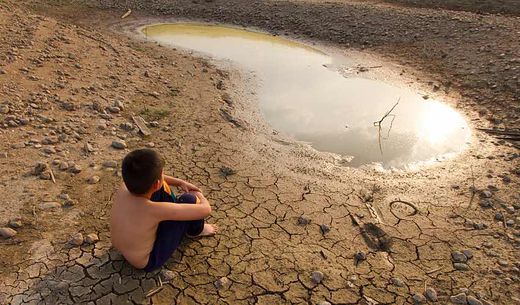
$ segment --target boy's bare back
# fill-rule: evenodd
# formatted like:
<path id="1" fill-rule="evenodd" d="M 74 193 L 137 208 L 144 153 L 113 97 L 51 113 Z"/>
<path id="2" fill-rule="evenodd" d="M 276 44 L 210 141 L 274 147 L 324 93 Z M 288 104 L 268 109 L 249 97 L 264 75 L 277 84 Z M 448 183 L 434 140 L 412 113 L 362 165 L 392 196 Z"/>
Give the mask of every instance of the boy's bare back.
<path id="1" fill-rule="evenodd" d="M 137 268 L 143 268 L 146 266 L 155 241 L 157 229 L 159 222 L 166 220 L 187 220 L 196 219 L 200 217 L 199 215 L 209 214 L 210 208 L 208 213 L 204 211 L 205 206 L 202 204 L 193 205 L 179 204 L 174 204 L 167 202 L 153 202 L 144 197 L 134 195 L 130 193 L 124 183 L 115 194 L 111 214 L 111 237 L 113 246 L 120 251 L 128 262 Z M 207 236 L 214 235 L 217 229 L 215 225 L 205 224 L 203 231 L 199 236 Z M 209 207 L 205 198 L 200 192 L 196 192 L 196 196 Z"/>

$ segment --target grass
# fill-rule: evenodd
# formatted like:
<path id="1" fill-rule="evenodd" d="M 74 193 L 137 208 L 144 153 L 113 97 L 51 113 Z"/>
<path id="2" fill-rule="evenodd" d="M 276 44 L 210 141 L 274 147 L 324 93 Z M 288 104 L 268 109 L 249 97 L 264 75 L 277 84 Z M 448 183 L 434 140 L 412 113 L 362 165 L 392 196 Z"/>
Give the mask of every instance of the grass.
<path id="1" fill-rule="evenodd" d="M 171 114 L 171 110 L 167 109 L 163 109 L 151 108 L 146 107 L 139 113 L 148 121 L 157 121 L 170 115 Z"/>

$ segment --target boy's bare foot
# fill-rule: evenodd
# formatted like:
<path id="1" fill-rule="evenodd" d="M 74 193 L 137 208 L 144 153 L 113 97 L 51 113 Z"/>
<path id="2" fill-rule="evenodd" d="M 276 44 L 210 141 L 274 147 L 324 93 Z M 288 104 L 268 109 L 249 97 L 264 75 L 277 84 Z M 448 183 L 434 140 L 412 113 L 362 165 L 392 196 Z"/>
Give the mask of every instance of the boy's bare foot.
<path id="1" fill-rule="evenodd" d="M 210 224 L 204 224 L 204 227 L 202 231 L 199 235 L 193 236 L 188 236 L 191 237 L 201 237 L 212 236 L 216 234 L 218 230 L 218 228 L 216 225 Z"/>

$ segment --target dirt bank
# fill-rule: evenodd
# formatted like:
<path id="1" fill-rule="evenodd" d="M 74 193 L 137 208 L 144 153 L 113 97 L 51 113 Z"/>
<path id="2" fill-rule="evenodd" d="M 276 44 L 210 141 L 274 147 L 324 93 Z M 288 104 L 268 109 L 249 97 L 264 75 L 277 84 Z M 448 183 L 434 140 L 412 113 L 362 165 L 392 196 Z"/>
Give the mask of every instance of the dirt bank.
<path id="1" fill-rule="evenodd" d="M 443 303 L 471 297 L 484 304 L 517 304 L 519 287 L 519 175 L 518 150 L 477 131 L 469 149 L 455 159 L 413 172 L 384 172 L 373 168 L 355 169 L 341 166 L 335 156 L 314 151 L 270 132 L 241 114 L 254 108 L 252 89 L 243 87 L 244 76 L 236 71 L 221 71 L 205 61 L 112 32 L 107 25 L 114 24 L 125 10 L 105 11 L 73 4 L 22 2 L 0 1 L 0 121 L 0 169 L 2 176 L 0 227 L 13 227 L 17 235 L 0 239 L 0 303 L 5 304 L 327 304 L 407 304 L 424 301 L 424 294 Z M 161 14 L 245 24 L 370 50 L 400 61 L 407 73 L 467 96 L 460 103 L 476 127 L 487 124 L 477 113 L 485 108 L 495 124 L 515 125 L 518 119 L 518 96 L 516 19 L 442 11 L 399 8 L 377 4 L 331 4 L 270 1 L 248 4 L 241 1 L 190 2 L 177 0 L 172 8 L 153 0 L 144 12 L 135 11 L 129 19 Z M 109 245 L 108 214 L 112 192 L 119 182 L 118 162 L 128 150 L 146 146 L 157 148 L 167 159 L 167 171 L 202 186 L 214 207 L 213 221 L 223 229 L 216 238 L 186 242 L 161 272 L 146 274 L 130 267 Z M 132 115 L 143 115 L 154 134 L 145 138 L 134 125 Z M 88 238 L 79 246 L 68 242 L 77 232 Z M 123 140 L 123 149 L 114 149 L 111 142 Z M 136 9 L 140 3 L 128 1 Z"/>

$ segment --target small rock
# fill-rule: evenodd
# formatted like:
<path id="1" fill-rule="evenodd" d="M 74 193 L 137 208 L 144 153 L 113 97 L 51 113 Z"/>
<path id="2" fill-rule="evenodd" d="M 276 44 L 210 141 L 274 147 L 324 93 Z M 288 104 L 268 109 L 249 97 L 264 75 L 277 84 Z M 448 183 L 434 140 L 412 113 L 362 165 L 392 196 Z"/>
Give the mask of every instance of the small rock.
<path id="1" fill-rule="evenodd" d="M 320 230 L 322 234 L 323 235 L 328 234 L 326 233 L 330 232 L 330 228 L 329 226 L 325 224 L 321 224 L 320 226 Z"/>
<path id="2" fill-rule="evenodd" d="M 103 166 L 109 168 L 116 168 L 118 166 L 118 162 L 113 160 L 110 160 L 103 162 Z"/>
<path id="3" fill-rule="evenodd" d="M 80 165 L 74 164 L 73 166 L 69 168 L 69 171 L 75 174 L 77 174 L 81 172 L 82 171 L 82 167 Z"/>
<path id="4" fill-rule="evenodd" d="M 57 202 L 44 202 L 40 204 L 40 209 L 45 210 L 56 209 L 61 208 L 61 204 Z"/>
<path id="5" fill-rule="evenodd" d="M 432 302 L 436 302 L 438 299 L 437 293 L 435 289 L 430 287 L 428 287 L 425 291 L 425 293 L 424 294 L 427 299 Z"/>
<path id="6" fill-rule="evenodd" d="M 84 147 L 84 151 L 88 153 L 93 152 L 95 151 L 94 147 L 89 143 L 85 143 Z"/>
<path id="7" fill-rule="evenodd" d="M 89 244 L 93 244 L 98 241 L 99 241 L 99 238 L 97 234 L 93 233 L 86 235 L 84 239 L 85 243 Z"/>
<path id="8" fill-rule="evenodd" d="M 155 128 L 158 127 L 159 127 L 159 122 L 155 121 L 151 121 L 153 122 L 150 122 L 150 126 Z"/>
<path id="9" fill-rule="evenodd" d="M 331 305 L 331 303 L 327 301 L 323 301 L 318 304 L 319 305 Z"/>
<path id="10" fill-rule="evenodd" d="M 456 295 L 450 297 L 451 302 L 455 304 L 467 304 L 467 297 L 465 293 L 460 293 Z"/>
<path id="11" fill-rule="evenodd" d="M 493 207 L 493 205 L 492 201 L 486 198 L 482 198 L 484 199 L 481 199 L 479 203 L 481 207 L 485 208 L 489 208 Z"/>
<path id="12" fill-rule="evenodd" d="M 112 113 L 116 114 L 120 112 L 121 110 L 120 108 L 115 106 L 110 106 L 112 107 L 108 107 L 107 110 Z"/>
<path id="13" fill-rule="evenodd" d="M 22 223 L 20 219 L 12 219 L 8 222 L 8 226 L 12 228 L 21 228 L 23 224 Z"/>
<path id="14" fill-rule="evenodd" d="M 322 272 L 318 271 L 313 271 L 311 274 L 311 280 L 314 284 L 318 284 L 321 283 L 324 278 L 324 274 Z"/>
<path id="15" fill-rule="evenodd" d="M 65 200 L 63 206 L 68 208 L 76 205 L 77 203 L 77 201 L 76 200 L 68 199 L 69 200 Z"/>
<path id="16" fill-rule="evenodd" d="M 59 166 L 59 169 L 63 171 L 67 170 L 69 168 L 69 164 L 66 162 L 61 162 Z"/>
<path id="17" fill-rule="evenodd" d="M 496 212 L 494 218 L 495 220 L 500 221 L 504 220 L 504 217 L 502 213 L 500 212 Z"/>
<path id="18" fill-rule="evenodd" d="M 227 289 L 231 285 L 231 281 L 226 277 L 223 277 L 214 282 L 215 287 L 220 290 L 221 289 Z"/>
<path id="19" fill-rule="evenodd" d="M 483 198 L 490 198 L 492 197 L 492 193 L 490 191 L 486 190 L 482 191 L 481 190 L 480 196 Z"/>
<path id="20" fill-rule="evenodd" d="M 84 240 L 84 238 L 82 234 L 81 233 L 77 233 L 73 235 L 69 241 L 70 244 L 76 246 L 81 246 L 83 244 Z"/>
<path id="21" fill-rule="evenodd" d="M 463 250 L 462 253 L 466 256 L 468 260 L 472 258 L 473 256 L 473 252 L 471 250 L 467 249 L 465 250 Z"/>
<path id="22" fill-rule="evenodd" d="M 5 227 L 1 228 L 0 229 L 0 236 L 7 239 L 8 238 L 14 237 L 17 233 L 14 229 Z"/>
<path id="23" fill-rule="evenodd" d="M 100 177 L 98 176 L 93 176 L 89 178 L 88 178 L 87 182 L 90 184 L 96 184 L 100 181 Z"/>
<path id="24" fill-rule="evenodd" d="M 118 149 L 123 149 L 127 148 L 127 145 L 125 141 L 123 140 L 114 140 L 111 145 L 113 148 Z"/>
<path id="25" fill-rule="evenodd" d="M 456 270 L 463 271 L 468 271 L 470 269 L 468 265 L 464 263 L 454 263 L 453 265 Z"/>
<path id="26" fill-rule="evenodd" d="M 363 261 L 367 259 L 367 257 L 366 253 L 362 251 L 358 251 L 355 255 L 355 259 L 357 263 L 358 262 Z"/>
<path id="27" fill-rule="evenodd" d="M 465 263 L 468 259 L 462 252 L 458 251 L 455 251 L 451 253 L 452 259 L 453 262 L 458 263 Z"/>
<path id="28" fill-rule="evenodd" d="M 155 143 L 154 142 L 150 142 L 146 144 L 146 147 L 150 148 L 154 148 L 155 147 Z"/>
<path id="29" fill-rule="evenodd" d="M 472 296 L 468 296 L 467 299 L 467 303 L 471 305 L 483 305 L 483 303 L 479 300 L 476 298 Z"/>
<path id="30" fill-rule="evenodd" d="M 168 282 L 174 279 L 176 274 L 175 273 L 175 272 L 165 269 L 162 269 L 160 273 L 164 281 Z"/>
<path id="31" fill-rule="evenodd" d="M 300 216 L 298 219 L 298 224 L 301 225 L 307 225 L 311 223 L 311 220 L 308 218 L 304 216 Z"/>
<path id="32" fill-rule="evenodd" d="M 404 281 L 399 278 L 394 278 L 396 277 L 392 278 L 391 278 L 390 282 L 394 285 L 398 287 L 404 287 L 405 285 Z"/>
<path id="33" fill-rule="evenodd" d="M 412 298 L 413 298 L 414 305 L 415 304 L 422 304 L 426 303 L 426 297 L 421 294 L 414 294 Z"/>

